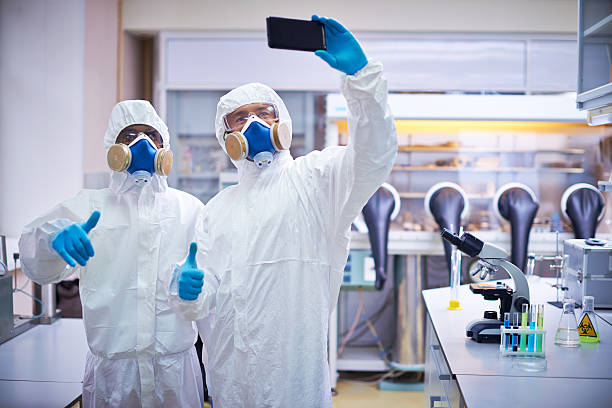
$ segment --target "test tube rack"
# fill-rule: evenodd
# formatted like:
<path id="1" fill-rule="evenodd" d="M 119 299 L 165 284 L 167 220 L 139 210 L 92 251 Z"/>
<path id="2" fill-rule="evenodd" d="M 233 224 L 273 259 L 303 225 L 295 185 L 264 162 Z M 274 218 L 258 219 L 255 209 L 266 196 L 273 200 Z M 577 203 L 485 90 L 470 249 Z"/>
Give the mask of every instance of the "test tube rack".
<path id="1" fill-rule="evenodd" d="M 501 356 L 509 356 L 532 357 L 545 358 L 546 330 L 541 329 L 519 328 L 508 328 L 500 325 L 501 337 L 500 350 Z M 521 336 L 523 336 L 525 346 L 521 352 Z"/>

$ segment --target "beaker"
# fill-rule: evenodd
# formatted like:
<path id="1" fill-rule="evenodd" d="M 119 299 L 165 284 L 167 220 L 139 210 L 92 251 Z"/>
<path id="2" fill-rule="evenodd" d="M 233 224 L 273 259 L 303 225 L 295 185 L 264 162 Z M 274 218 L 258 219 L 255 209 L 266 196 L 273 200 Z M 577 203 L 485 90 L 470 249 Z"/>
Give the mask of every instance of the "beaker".
<path id="1" fill-rule="evenodd" d="M 580 344 L 580 340 L 574 309 L 575 303 L 573 299 L 564 299 L 563 304 L 563 311 L 561 315 L 557 331 L 555 337 L 555 344 L 564 347 L 578 347 Z"/>

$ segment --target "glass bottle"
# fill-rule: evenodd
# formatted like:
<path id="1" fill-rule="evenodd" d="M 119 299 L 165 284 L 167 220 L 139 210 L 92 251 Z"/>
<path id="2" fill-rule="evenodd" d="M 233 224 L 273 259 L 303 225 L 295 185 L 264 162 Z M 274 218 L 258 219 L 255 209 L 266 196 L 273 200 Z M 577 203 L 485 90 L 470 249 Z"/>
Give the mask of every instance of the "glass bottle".
<path id="1" fill-rule="evenodd" d="M 563 310 L 555 337 L 555 344 L 565 347 L 576 347 L 580 345 L 580 339 L 577 327 L 576 318 L 574 312 L 574 299 L 564 299 L 563 304 Z"/>
<path id="2" fill-rule="evenodd" d="M 582 304 L 583 306 L 583 312 L 579 320 L 578 330 L 580 337 L 580 341 L 583 343 L 599 343 L 599 334 L 596 317 L 594 310 L 594 296 L 584 296 Z"/>

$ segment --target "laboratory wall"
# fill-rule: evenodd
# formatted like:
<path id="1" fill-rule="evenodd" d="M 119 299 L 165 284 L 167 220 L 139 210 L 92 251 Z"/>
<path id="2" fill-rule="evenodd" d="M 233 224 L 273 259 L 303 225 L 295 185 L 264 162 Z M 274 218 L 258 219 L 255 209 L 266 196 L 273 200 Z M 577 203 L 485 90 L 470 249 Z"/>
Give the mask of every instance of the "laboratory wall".
<path id="1" fill-rule="evenodd" d="M 577 28 L 577 5 L 575 0 L 428 0 L 387 0 L 383 1 L 361 0 L 348 0 L 328 1 L 324 0 L 302 1 L 291 0 L 287 1 L 272 0 L 261 2 L 245 1 L 183 0 L 179 2 L 162 0 L 123 0 L 123 26 L 125 30 L 147 32 L 161 30 L 265 30 L 265 17 L 271 15 L 299 18 L 307 18 L 314 13 L 338 18 L 354 31 L 439 32 L 574 33 Z"/>
<path id="2" fill-rule="evenodd" d="M 83 124 L 84 4 L 85 0 L 37 0 L 23 1 L 1 0 L 0 5 L 0 121 L 0 233 L 15 237 L 19 235 L 24 225 L 61 200 L 76 194 L 83 185 Z"/>
<path id="3" fill-rule="evenodd" d="M 83 69 L 84 85 L 84 125 L 83 132 L 84 186 L 93 188 L 104 186 L 108 183 L 108 173 L 103 146 L 103 137 L 108 121 L 109 113 L 119 97 L 118 80 L 118 64 L 119 0 L 85 0 L 84 65 Z"/>
<path id="4" fill-rule="evenodd" d="M 0 233 L 16 239 L 25 224 L 60 201 L 73 195 L 83 187 L 100 188 L 108 183 L 108 172 L 102 140 L 111 108 L 121 98 L 151 98 L 152 72 L 154 54 L 151 39 L 160 31 L 221 31 L 264 32 L 265 16 L 272 15 L 306 18 L 313 13 L 338 17 L 354 31 L 374 33 L 430 33 L 575 34 L 578 9 L 574 0 L 517 0 L 510 2 L 498 0 L 434 0 L 426 2 L 413 0 L 388 0 L 383 2 L 341 0 L 332 2 L 317 0 L 309 2 L 272 0 L 257 4 L 246 1 L 183 0 L 179 2 L 160 0 L 0 0 L 0 86 L 2 90 L 0 108 Z M 222 67 L 219 56 L 213 54 L 208 57 L 209 65 Z"/>

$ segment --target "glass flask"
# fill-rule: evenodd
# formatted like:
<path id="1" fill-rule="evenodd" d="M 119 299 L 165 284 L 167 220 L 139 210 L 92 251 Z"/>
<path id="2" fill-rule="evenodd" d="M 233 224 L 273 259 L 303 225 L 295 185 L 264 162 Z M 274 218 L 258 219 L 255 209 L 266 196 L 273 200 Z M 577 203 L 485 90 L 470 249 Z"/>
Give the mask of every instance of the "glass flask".
<path id="1" fill-rule="evenodd" d="M 599 334 L 596 316 L 594 312 L 594 296 L 584 296 L 582 304 L 583 308 L 583 312 L 581 317 L 579 320 L 578 330 L 579 330 L 580 341 L 584 343 L 599 343 Z"/>
<path id="2" fill-rule="evenodd" d="M 555 337 L 555 344 L 564 347 L 576 347 L 580 345 L 580 338 L 577 326 L 576 318 L 574 312 L 574 299 L 564 299 L 563 304 L 563 310 Z"/>

